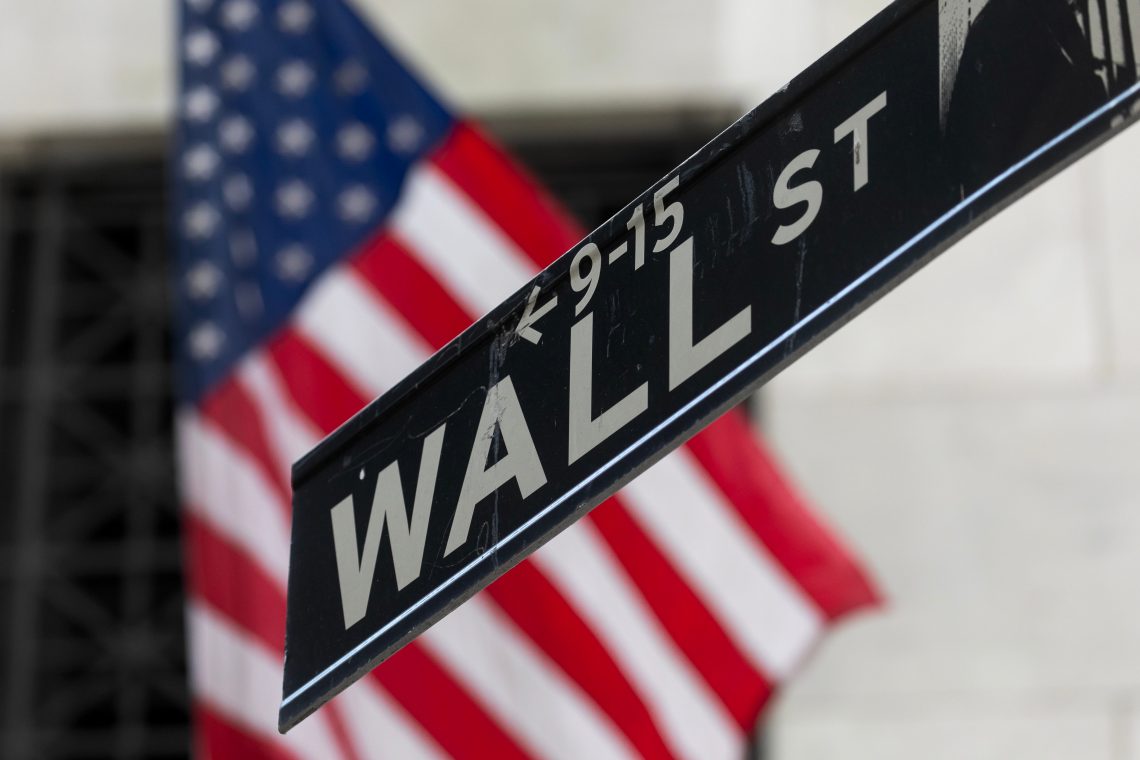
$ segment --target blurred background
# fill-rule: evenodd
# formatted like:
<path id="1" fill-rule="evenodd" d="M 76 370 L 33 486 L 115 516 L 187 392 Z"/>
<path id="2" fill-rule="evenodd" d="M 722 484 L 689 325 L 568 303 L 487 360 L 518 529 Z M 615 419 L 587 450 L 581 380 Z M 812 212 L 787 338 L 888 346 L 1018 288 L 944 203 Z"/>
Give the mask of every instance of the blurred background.
<path id="1" fill-rule="evenodd" d="M 799 483 L 878 575 L 887 608 L 842 626 L 776 703 L 764 732 L 764 755 L 779 760 L 826 758 L 1024 758 L 1140 759 L 1140 302 L 1140 128 L 1120 137 L 990 223 L 771 383 L 758 397 L 760 425 Z M 173 458 L 166 152 L 175 76 L 173 0 L 0 0 L 0 562 L 0 757 L 182 757 L 188 752 L 190 720 L 185 668 L 179 527 Z M 887 4 L 882 0 L 543 0 L 356 0 L 358 5 L 455 106 L 481 121 L 587 225 L 598 224 Z"/>

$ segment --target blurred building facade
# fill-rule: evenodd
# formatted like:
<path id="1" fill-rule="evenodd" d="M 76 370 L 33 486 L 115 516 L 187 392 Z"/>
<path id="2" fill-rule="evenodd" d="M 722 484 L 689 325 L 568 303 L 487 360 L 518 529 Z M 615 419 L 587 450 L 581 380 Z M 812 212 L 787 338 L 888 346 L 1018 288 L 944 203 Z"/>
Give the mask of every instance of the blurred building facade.
<path id="1" fill-rule="evenodd" d="M 1140 128 L 1068 170 L 948 253 L 771 383 L 761 394 L 765 429 L 797 479 L 874 567 L 889 601 L 884 612 L 851 623 L 825 646 L 780 702 L 769 725 L 769 754 L 778 760 L 829 758 L 1062 758 L 1140 760 L 1140 383 L 1140 233 L 1134 217 L 1140 192 Z M 589 222 L 605 216 L 686 155 L 686 150 L 768 95 L 886 4 L 883 0 L 628 0 L 624 2 L 529 0 L 359 0 L 361 6 L 458 107 L 486 120 Z M 67 349 L 43 323 L 55 312 L 19 284 L 81 268 L 116 243 L 133 251 L 113 278 L 133 293 L 161 288 L 161 198 L 139 198 L 138 182 L 161 188 L 162 140 L 174 90 L 173 0 L 0 0 L 0 210 L 1 356 L 45 368 Z M 0 472 L 19 484 L 3 527 L 6 685 L 35 691 L 41 659 L 66 664 L 67 644 L 100 616 L 60 623 L 57 636 L 29 653 L 12 645 L 45 620 L 19 579 L 44 577 L 43 563 L 61 567 L 57 607 L 86 610 L 68 589 L 68 565 L 41 550 L 56 519 L 86 538 L 98 519 L 22 510 L 68 487 L 48 457 L 39 474 Z M 169 474 L 146 462 L 150 446 L 123 446 L 123 477 L 107 486 L 133 541 L 108 561 L 118 592 L 101 590 L 118 610 L 134 609 L 143 632 L 178 614 L 161 606 L 170 578 L 135 582 L 125 548 L 148 545 L 154 556 L 174 557 L 177 542 Z M 84 406 L 98 406 L 98 378 L 82 378 L 63 395 L 43 376 L 1 368 L 0 438 L 9 464 L 16 450 L 53 453 L 56 440 L 112 439 L 111 431 L 84 431 Z M 119 696 L 111 714 L 144 720 L 151 692 L 168 693 L 170 716 L 178 712 L 177 686 L 149 678 L 179 655 L 140 637 L 124 644 L 144 678 L 120 663 L 91 670 L 91 680 L 145 680 L 133 697 Z M 103 345 L 132 367 L 152 361 L 164 332 L 143 322 L 106 328 L 129 336 Z M 3 747 L 27 750 L 41 703 L 6 695 Z M 82 167 L 121 166 L 123 206 L 110 210 L 83 195 Z M 168 395 L 155 384 L 149 399 L 109 417 L 161 440 Z M 180 741 L 177 725 L 169 736 L 115 735 L 120 756 L 146 756 Z M 117 293 L 96 274 L 76 274 L 91 292 L 89 323 L 107 311 L 99 293 Z M 154 223 L 128 234 L 113 223 L 125 207 Z M 135 367 L 117 386 L 163 382 Z M 55 409 L 75 431 L 40 426 Z M 84 300 L 57 289 L 52 297 L 82 312 Z M 1108 18 L 1114 1 L 1080 1 Z M 1129 64 L 1104 54 L 1107 77 Z M 89 700 L 112 699 L 93 687 Z"/>

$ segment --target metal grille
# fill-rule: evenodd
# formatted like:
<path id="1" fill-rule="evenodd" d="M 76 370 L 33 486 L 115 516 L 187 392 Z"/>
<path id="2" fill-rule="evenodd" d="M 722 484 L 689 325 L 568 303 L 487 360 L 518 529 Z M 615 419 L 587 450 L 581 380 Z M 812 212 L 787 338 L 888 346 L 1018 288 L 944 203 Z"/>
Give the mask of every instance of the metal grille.
<path id="1" fill-rule="evenodd" d="M 3 187 L 0 250 L 2 345 L 0 441 L 5 509 L 0 535 L 3 574 L 0 586 L 5 609 L 3 755 L 10 758 L 79 756 L 154 757 L 186 755 L 187 697 L 182 629 L 181 558 L 171 456 L 171 387 L 168 357 L 168 311 L 161 170 L 150 166 L 117 165 L 88 170 L 53 170 L 8 175 Z"/>
<path id="2" fill-rule="evenodd" d="M 164 168 L 156 150 L 144 158 L 94 159 L 79 146 L 66 146 L 68 166 L 52 162 L 0 173 L 0 501 L 0 690 L 0 756 L 5 758 L 186 757 L 190 746 L 190 704 L 186 681 L 180 541 L 172 446 L 172 398 Z M 601 119 L 598 123 L 626 125 L 623 132 L 597 132 L 560 120 L 502 122 L 496 131 L 582 221 L 598 224 L 697 148 L 732 116 L 675 114 Z"/>

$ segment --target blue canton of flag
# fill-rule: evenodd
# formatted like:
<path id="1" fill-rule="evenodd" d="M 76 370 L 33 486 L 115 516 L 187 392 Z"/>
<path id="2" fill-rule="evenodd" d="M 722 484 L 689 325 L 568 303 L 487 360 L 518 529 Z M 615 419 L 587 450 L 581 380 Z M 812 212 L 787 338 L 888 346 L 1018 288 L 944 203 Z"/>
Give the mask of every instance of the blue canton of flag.
<path id="1" fill-rule="evenodd" d="M 321 4 L 319 24 L 310 0 L 189 0 L 183 9 L 182 74 L 179 103 L 180 123 L 174 167 L 177 174 L 177 227 L 179 243 L 178 336 L 182 396 L 194 400 L 223 378 L 238 358 L 282 324 L 312 282 L 329 266 L 356 249 L 393 209 L 408 169 L 439 144 L 451 125 L 451 117 L 430 93 L 400 65 L 348 7 L 339 2 Z"/>

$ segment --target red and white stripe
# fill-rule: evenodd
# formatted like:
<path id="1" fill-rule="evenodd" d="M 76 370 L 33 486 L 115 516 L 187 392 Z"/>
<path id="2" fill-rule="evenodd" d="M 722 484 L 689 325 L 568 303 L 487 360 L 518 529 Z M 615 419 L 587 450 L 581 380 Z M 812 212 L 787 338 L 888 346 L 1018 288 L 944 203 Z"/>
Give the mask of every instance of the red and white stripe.
<path id="1" fill-rule="evenodd" d="M 191 595 L 192 664 L 201 756 L 364 757 L 740 757 L 758 713 L 778 681 L 792 672 L 833 620 L 875 599 L 859 568 L 786 486 L 738 416 L 725 417 L 282 738 L 274 729 L 281 677 L 290 506 L 289 465 L 352 413 L 398 380 L 578 240 L 578 233 L 490 143 L 461 124 L 432 158 L 413 170 L 388 227 L 355 256 L 317 281 L 284 330 L 250 356 L 196 408 L 182 409 L 178 423 Z"/>

